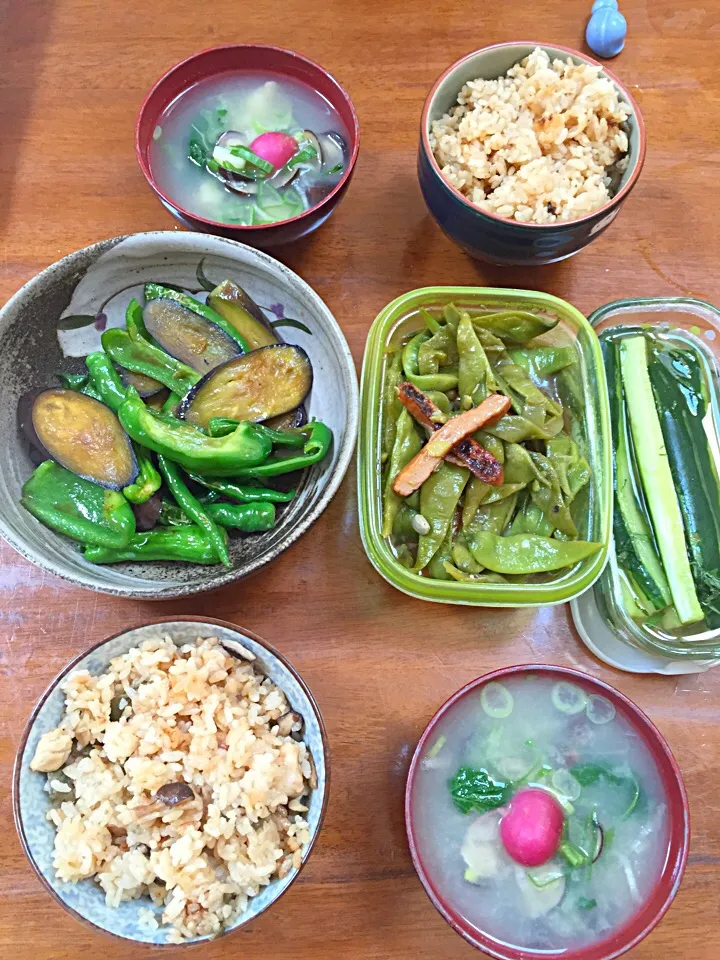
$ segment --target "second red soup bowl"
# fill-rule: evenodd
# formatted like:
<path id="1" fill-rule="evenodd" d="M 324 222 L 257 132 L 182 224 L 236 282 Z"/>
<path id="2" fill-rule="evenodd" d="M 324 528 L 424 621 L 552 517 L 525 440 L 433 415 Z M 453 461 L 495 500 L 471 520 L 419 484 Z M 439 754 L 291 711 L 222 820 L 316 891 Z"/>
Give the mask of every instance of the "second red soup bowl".
<path id="1" fill-rule="evenodd" d="M 412 757 L 405 796 L 406 829 L 413 863 L 430 901 L 457 933 L 478 949 L 498 960 L 562 957 L 563 960 L 613 960 L 643 940 L 665 915 L 678 889 L 685 869 L 690 839 L 689 805 L 679 769 L 665 740 L 649 718 L 619 691 L 586 674 L 563 667 L 523 664 L 488 674 L 469 683 L 446 702 L 430 721 Z M 537 871 L 520 865 L 510 857 L 502 839 L 507 832 L 496 825 L 513 810 L 514 798 L 528 787 L 553 792 L 565 811 L 563 841 L 552 863 L 562 874 L 562 889 L 553 910 L 565 906 L 583 911 L 577 938 L 569 928 L 553 942 L 523 942 L 523 921 L 517 910 L 503 931 L 497 923 L 497 911 L 518 892 L 507 890 L 507 901 L 500 888 L 491 885 L 506 882 L 522 887 L 526 875 L 532 881 L 530 891 L 545 895 L 548 885 Z M 608 786 L 623 781 L 636 786 L 630 803 L 610 829 L 610 819 L 599 829 L 597 847 L 579 874 L 564 863 L 565 840 L 572 839 L 572 822 L 578 823 L 585 801 L 579 788 L 570 803 L 569 797 L 554 789 L 555 776 L 537 771 L 548 770 L 547 756 L 583 780 L 583 789 L 602 766 L 627 759 L 619 756 L 628 742 L 636 773 L 628 766 L 609 766 Z M 562 749 L 548 751 L 543 768 L 512 783 L 516 774 L 501 775 L 489 761 L 485 770 L 484 723 L 498 730 L 506 723 L 513 709 L 522 709 L 524 683 L 537 684 L 537 690 L 532 691 L 532 716 L 525 718 L 534 738 L 523 741 L 542 755 L 543 694 L 549 691 L 561 725 L 568 713 Z M 607 910 L 596 888 L 597 900 L 586 897 L 595 871 L 596 881 L 601 864 L 593 868 L 603 853 L 618 860 L 618 877 L 623 877 L 623 857 L 631 876 L 625 902 L 637 901 L 634 908 L 615 924 L 604 917 L 589 919 L 592 909 Z M 468 806 L 457 776 L 462 768 L 464 779 L 477 773 L 472 766 L 491 776 L 489 791 L 506 788 L 501 799 L 486 798 L 491 807 Z M 496 823 L 492 841 L 499 853 L 499 871 L 484 870 L 494 851 L 483 848 L 484 862 L 470 866 L 466 825 L 482 833 L 489 822 Z M 657 871 L 651 869 L 637 884 L 629 859 L 656 860 Z M 548 914 L 536 914 L 525 925 L 530 940 L 543 936 L 540 932 Z M 609 810 L 593 802 L 592 822 L 597 827 Z M 473 904 L 486 897 L 487 909 L 482 917 L 469 915 Z M 631 828 L 643 843 L 624 850 Z M 610 743 L 614 735 L 620 748 L 613 759 Z M 653 783 L 665 796 L 653 800 Z M 472 735 L 459 754 L 457 744 Z M 608 716 L 618 727 L 612 734 Z M 567 747 L 577 736 L 577 748 Z M 600 748 L 598 757 L 593 755 L 594 744 Z M 470 763 L 466 751 L 476 754 Z M 614 886 L 611 902 L 620 887 Z M 457 831 L 465 833 L 461 844 Z"/>

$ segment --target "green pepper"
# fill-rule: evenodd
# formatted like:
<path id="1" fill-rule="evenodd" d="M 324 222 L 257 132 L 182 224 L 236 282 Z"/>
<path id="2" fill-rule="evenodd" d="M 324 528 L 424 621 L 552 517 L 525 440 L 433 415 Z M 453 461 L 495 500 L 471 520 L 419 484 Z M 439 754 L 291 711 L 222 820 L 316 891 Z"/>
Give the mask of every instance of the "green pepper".
<path id="1" fill-rule="evenodd" d="M 211 438 L 192 425 L 167 415 L 160 415 L 146 407 L 134 389 L 129 388 L 127 398 L 118 409 L 118 416 L 123 427 L 134 441 L 177 463 L 190 472 L 218 477 L 225 476 L 237 476 L 245 469 L 257 468 L 265 462 L 272 449 L 272 443 L 250 423 L 241 422 L 233 433 L 221 438 Z"/>
<path id="2" fill-rule="evenodd" d="M 172 300 L 200 316 L 220 329 L 240 347 L 243 353 L 250 353 L 250 346 L 244 336 L 237 330 L 235 326 L 206 304 L 189 295 L 155 283 L 146 283 L 144 289 L 145 300 L 149 301 L 160 298 Z"/>
<path id="3" fill-rule="evenodd" d="M 254 427 L 258 432 L 266 437 L 275 445 L 299 448 L 304 447 L 306 439 L 303 433 L 297 428 L 279 431 L 268 427 L 261 423 L 254 423 Z M 233 432 L 242 421 L 229 418 L 218 417 L 209 419 L 207 430 L 211 437 L 221 437 Z"/>
<path id="4" fill-rule="evenodd" d="M 458 379 L 455 374 L 439 373 L 423 376 L 419 374 L 418 360 L 420 348 L 431 336 L 428 330 L 424 330 L 417 334 L 405 345 L 402 355 L 403 368 L 406 378 L 422 391 L 435 390 L 445 392 L 457 387 Z"/>
<path id="5" fill-rule="evenodd" d="M 112 362 L 106 353 L 99 351 L 88 355 L 85 361 L 93 384 L 103 403 L 115 412 L 126 398 L 127 390 L 116 371 Z"/>
<path id="6" fill-rule="evenodd" d="M 135 341 L 144 341 L 159 346 L 153 339 L 148 332 L 144 322 L 143 313 L 143 309 L 137 300 L 133 298 L 129 303 L 126 312 L 126 329 L 131 339 Z"/>
<path id="7" fill-rule="evenodd" d="M 383 388 L 382 434 L 381 453 L 381 462 L 384 463 L 390 455 L 394 443 L 397 421 L 403 408 L 397 397 L 397 388 L 402 378 L 402 354 L 401 350 L 396 350 L 388 366 Z"/>
<path id="8" fill-rule="evenodd" d="M 133 442 L 133 446 L 138 465 L 138 475 L 134 483 L 124 488 L 123 493 L 127 500 L 135 504 L 142 504 L 149 500 L 160 488 L 162 484 L 162 479 L 152 460 L 150 452 L 143 446 Z"/>
<path id="9" fill-rule="evenodd" d="M 526 575 L 552 571 L 572 565 L 600 551 L 603 544 L 583 541 L 564 541 L 527 534 L 503 537 L 489 532 L 479 532 L 474 536 L 471 546 L 472 554 L 481 566 L 497 573 L 508 575 Z"/>
<path id="10" fill-rule="evenodd" d="M 125 546 L 135 532 L 135 519 L 132 509 L 120 492 L 105 489 L 72 473 L 50 459 L 37 467 L 23 486 L 21 504 L 41 522 L 52 529 L 82 543 L 117 548 Z"/>
<path id="11" fill-rule="evenodd" d="M 256 503 L 240 504 L 210 503 L 205 508 L 207 515 L 213 522 L 224 528 L 235 529 L 248 533 L 261 532 L 272 529 L 275 525 L 276 513 L 274 503 Z M 192 521 L 181 508 L 173 504 L 164 503 L 157 522 L 165 526 L 178 527 L 191 525 Z"/>
<path id="12" fill-rule="evenodd" d="M 95 386 L 91 377 L 86 374 L 70 374 L 63 372 L 59 372 L 55 375 L 63 388 L 77 392 L 93 398 L 102 402 L 102 398 Z"/>
<path id="13" fill-rule="evenodd" d="M 202 529 L 196 526 L 174 528 L 158 528 L 142 533 L 136 533 L 124 548 L 112 548 L 100 546 L 87 546 L 84 552 L 85 559 L 96 564 L 108 564 L 121 562 L 174 561 L 182 561 L 200 564 L 215 564 L 219 562 L 215 544 L 208 539 Z"/>
<path id="14" fill-rule="evenodd" d="M 236 484 L 230 481 L 201 476 L 190 471 L 188 475 L 192 480 L 218 495 L 243 503 L 259 502 L 278 503 L 283 503 L 292 501 L 296 495 L 296 490 L 278 491 L 270 488 Z"/>
<path id="15" fill-rule="evenodd" d="M 103 332 L 101 340 L 103 348 L 113 361 L 125 369 L 151 377 L 160 382 L 171 391 L 183 396 L 200 380 L 200 375 L 190 367 L 173 358 L 162 349 L 142 339 L 132 339 L 126 330 L 112 328 Z"/>
<path id="16" fill-rule="evenodd" d="M 180 468 L 173 462 L 159 453 L 158 458 L 158 466 L 170 492 L 175 499 L 178 505 L 195 524 L 201 528 L 210 542 L 214 544 L 219 558 L 225 567 L 232 567 L 227 546 L 227 539 L 209 514 L 209 507 L 205 507 L 189 490 L 182 477 Z"/>
<path id="17" fill-rule="evenodd" d="M 569 537 L 574 538 L 579 535 L 567 505 L 563 497 L 557 473 L 548 458 L 536 452 L 529 453 L 544 480 L 535 480 L 530 486 L 530 495 L 556 529 Z"/>
<path id="18" fill-rule="evenodd" d="M 572 347 L 552 347 L 521 348 L 508 350 L 512 361 L 519 366 L 527 373 L 541 380 L 545 379 L 575 363 L 577 359 L 576 350 Z"/>
<path id="19" fill-rule="evenodd" d="M 268 460 L 258 466 L 240 469 L 234 474 L 241 479 L 251 479 L 276 476 L 304 469 L 323 460 L 330 448 L 333 437 L 331 430 L 320 421 L 313 421 L 305 426 L 297 429 L 305 438 L 303 452 L 295 456 Z M 259 438 L 265 439 L 264 434 L 260 433 Z M 207 471 L 212 474 L 217 471 Z"/>
<path id="20" fill-rule="evenodd" d="M 507 310 L 473 317 L 473 322 L 476 327 L 490 331 L 499 338 L 510 343 L 523 344 L 554 328 L 558 322 L 557 318 L 549 318 L 521 310 Z"/>
<path id="21" fill-rule="evenodd" d="M 491 393 L 498 388 L 488 359 L 467 313 L 462 313 L 457 332 L 457 342 L 459 357 L 458 382 L 458 391 L 462 401 L 468 396 L 471 401 L 470 406 L 477 406 Z"/>
<path id="22" fill-rule="evenodd" d="M 392 484 L 401 470 L 420 451 L 422 444 L 415 422 L 407 410 L 403 408 L 397 420 L 395 438 L 389 461 L 383 499 L 383 516 L 381 534 L 385 538 L 391 535 L 395 518 L 402 500 L 392 489 Z"/>
<path id="23" fill-rule="evenodd" d="M 432 528 L 428 534 L 420 536 L 414 569 L 417 573 L 424 569 L 441 546 L 451 524 L 454 513 L 470 474 L 468 470 L 443 461 L 438 468 L 420 487 L 420 511 Z"/>

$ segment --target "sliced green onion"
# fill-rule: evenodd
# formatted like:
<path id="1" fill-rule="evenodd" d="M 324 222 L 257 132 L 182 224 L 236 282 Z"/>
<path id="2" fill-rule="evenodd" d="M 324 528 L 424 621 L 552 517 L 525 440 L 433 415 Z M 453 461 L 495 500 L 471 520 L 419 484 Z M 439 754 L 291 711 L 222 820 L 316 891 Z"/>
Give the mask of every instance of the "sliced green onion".
<path id="1" fill-rule="evenodd" d="M 492 718 L 497 719 L 503 719 L 508 717 L 512 713 L 514 705 L 514 700 L 512 695 L 505 686 L 498 682 L 490 682 L 483 687 L 480 698 L 483 711 Z"/>
<path id="2" fill-rule="evenodd" d="M 586 711 L 589 720 L 596 724 L 604 724 L 613 720 L 616 714 L 615 706 L 608 699 L 595 695 L 591 695 L 588 701 Z"/>
<path id="3" fill-rule="evenodd" d="M 570 715 L 577 714 L 586 708 L 587 702 L 587 698 L 584 692 L 580 688 L 573 684 L 564 681 L 560 681 L 553 686 L 551 697 L 553 705 L 561 712 Z"/>
<path id="4" fill-rule="evenodd" d="M 241 144 L 234 144 L 228 148 L 231 155 L 242 160 L 246 163 L 267 174 L 271 174 L 275 169 L 273 164 L 257 155 L 247 147 Z"/>
<path id="5" fill-rule="evenodd" d="M 639 784 L 635 776 L 631 774 L 629 779 L 631 779 L 633 784 L 633 797 L 628 807 L 621 817 L 621 820 L 627 819 L 635 809 L 639 801 L 641 792 Z"/>
<path id="6" fill-rule="evenodd" d="M 561 794 L 571 801 L 579 799 L 581 791 L 581 785 L 571 773 L 566 769 L 559 769 L 551 776 L 551 782 L 554 788 Z"/>
<path id="7" fill-rule="evenodd" d="M 564 873 L 558 872 L 548 874 L 542 877 L 536 876 L 528 872 L 527 876 L 530 881 L 536 888 L 541 889 L 546 887 L 563 879 L 564 879 Z"/>

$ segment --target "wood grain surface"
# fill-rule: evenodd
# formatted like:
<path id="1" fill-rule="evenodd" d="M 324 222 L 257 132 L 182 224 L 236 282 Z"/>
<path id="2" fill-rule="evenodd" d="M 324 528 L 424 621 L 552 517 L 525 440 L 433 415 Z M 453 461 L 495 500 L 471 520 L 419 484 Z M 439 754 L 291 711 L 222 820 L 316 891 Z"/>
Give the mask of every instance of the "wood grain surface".
<path id="1" fill-rule="evenodd" d="M 490 43 L 531 38 L 581 48 L 590 0 L 497 3 L 410 3 L 405 0 L 212 0 L 0 0 L 0 302 L 55 259 L 102 238 L 144 230 L 178 228 L 147 187 L 135 160 L 132 134 L 143 94 L 169 66 L 199 49 L 226 42 L 257 41 L 292 47 L 323 64 L 346 86 L 360 115 L 361 151 L 354 183 L 335 216 L 311 238 L 277 254 L 317 290 L 337 316 L 360 367 L 368 326 L 385 303 L 406 290 L 428 284 L 480 284 L 536 288 L 562 296 L 586 313 L 615 297 L 689 294 L 720 302 L 717 260 L 720 215 L 720 79 L 715 52 L 720 33 L 718 1 L 621 0 L 629 28 L 627 48 L 611 65 L 635 94 L 649 128 L 645 172 L 615 223 L 593 246 L 561 265 L 524 270 L 493 268 L 472 262 L 445 238 L 426 211 L 415 175 L 418 122 L 425 95 L 439 73 L 458 56 Z M 86 646 L 119 629 L 170 614 L 208 614 L 244 625 L 278 645 L 300 670 L 319 701 L 330 732 L 333 774 L 329 812 L 315 852 L 298 882 L 279 904 L 242 933 L 201 949 L 206 960 L 237 955 L 300 960 L 398 958 L 453 960 L 477 955 L 436 914 L 413 871 L 404 836 L 402 800 L 408 757 L 429 716 L 459 686 L 493 668 L 531 661 L 574 665 L 614 684 L 646 710 L 670 742 L 686 778 L 694 833 L 688 869 L 677 899 L 661 926 L 631 954 L 635 960 L 715 960 L 718 956 L 718 883 L 720 879 L 720 803 L 715 772 L 720 760 L 720 672 L 683 678 L 635 677 L 607 669 L 585 650 L 571 624 L 568 607 L 513 612 L 434 605 L 405 597 L 384 582 L 366 561 L 358 531 L 353 469 L 331 507 L 303 539 L 257 576 L 208 596 L 158 604 L 113 599 L 75 588 L 36 569 L 3 543 L 0 555 L 0 956 L 20 960 L 65 960 L 99 956 L 111 960 L 180 956 L 180 950 L 134 948 L 83 927 L 49 900 L 21 852 L 12 821 L 9 792 L 16 745 L 32 705 L 59 668 Z"/>

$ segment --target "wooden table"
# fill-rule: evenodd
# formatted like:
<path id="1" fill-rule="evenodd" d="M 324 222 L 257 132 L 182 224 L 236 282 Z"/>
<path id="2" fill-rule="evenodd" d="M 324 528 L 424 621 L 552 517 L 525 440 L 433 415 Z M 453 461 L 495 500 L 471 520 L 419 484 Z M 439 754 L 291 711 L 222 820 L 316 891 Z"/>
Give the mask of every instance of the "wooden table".
<path id="1" fill-rule="evenodd" d="M 412 287 L 440 283 L 530 287 L 558 294 L 587 312 L 616 297 L 690 294 L 720 303 L 718 157 L 720 78 L 715 55 L 718 3 L 684 9 L 669 0 L 622 0 L 630 40 L 613 67 L 631 88 L 645 114 L 649 144 L 644 174 L 615 224 L 592 247 L 560 265 L 527 270 L 494 268 L 470 261 L 444 237 L 425 209 L 414 174 L 418 121 L 425 94 L 438 74 L 457 57 L 484 44 L 533 36 L 580 49 L 590 0 L 493 4 L 415 3 L 399 0 L 266 0 L 256 5 L 227 0 L 0 0 L 0 196 L 0 303 L 51 261 L 99 239 L 148 229 L 179 229 L 148 189 L 134 158 L 133 128 L 144 92 L 171 64 L 208 45 L 249 40 L 291 46 L 325 65 L 348 88 L 359 113 L 363 141 L 355 181 L 336 215 L 309 240 L 278 255 L 314 286 L 340 320 L 359 368 L 369 324 L 385 303 Z M 68 960 L 80 957 L 132 960 L 162 955 L 101 936 L 72 920 L 46 896 L 20 849 L 12 822 L 8 785 L 16 746 L 30 709 L 51 678 L 71 657 L 109 633 L 168 614 L 209 614 L 242 624 L 277 644 L 302 672 L 324 711 L 332 746 L 332 787 L 329 811 L 316 851 L 298 882 L 277 907 L 235 937 L 202 948 L 206 960 L 252 951 L 256 957 L 446 960 L 476 956 L 431 907 L 411 866 L 403 828 L 402 801 L 408 758 L 424 725 L 442 701 L 465 682 L 502 665 L 532 661 L 575 665 L 616 685 L 647 711 L 668 739 L 684 773 L 692 807 L 693 841 L 685 880 L 668 917 L 632 957 L 707 960 L 718 957 L 717 889 L 720 878 L 720 804 L 715 773 L 720 757 L 719 673 L 679 678 L 635 677 L 607 669 L 585 650 L 573 629 L 567 607 L 514 612 L 433 605 L 407 598 L 381 580 L 365 558 L 358 531 L 353 470 L 330 508 L 307 535 L 260 575 L 203 598 L 155 604 L 119 600 L 74 588 L 30 565 L 5 544 L 0 547 L 0 760 L 3 789 L 0 810 L 0 956 L 22 960 Z"/>

